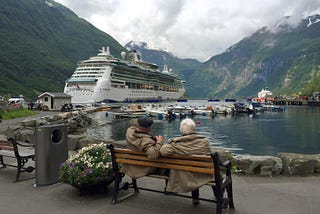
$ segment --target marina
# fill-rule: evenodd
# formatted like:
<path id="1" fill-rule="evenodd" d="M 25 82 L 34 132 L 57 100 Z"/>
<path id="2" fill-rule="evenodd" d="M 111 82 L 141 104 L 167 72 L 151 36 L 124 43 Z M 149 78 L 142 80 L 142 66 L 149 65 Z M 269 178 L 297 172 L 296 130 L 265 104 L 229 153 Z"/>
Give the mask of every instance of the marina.
<path id="1" fill-rule="evenodd" d="M 320 118 L 320 108 L 307 106 L 286 106 L 284 111 L 268 111 L 258 112 L 254 114 L 216 114 L 215 116 L 201 115 L 186 115 L 186 117 L 192 117 L 197 123 L 197 131 L 208 138 L 211 146 L 227 149 L 236 155 L 240 154 L 261 155 L 274 155 L 280 152 L 287 152 L 311 154 L 320 153 L 320 145 L 317 143 L 320 135 L 320 121 L 315 118 Z M 125 132 L 127 128 L 131 125 L 131 118 L 119 118 L 115 119 L 109 111 L 96 112 L 92 115 L 95 125 L 87 130 L 87 135 L 92 137 L 105 139 L 124 140 Z M 162 134 L 167 141 L 172 138 L 180 135 L 179 129 L 179 125 L 182 118 L 177 118 L 170 120 L 163 118 L 153 117 L 155 122 L 151 133 L 155 135 Z M 204 106 L 213 104 L 205 100 L 189 100 L 185 103 L 177 102 L 161 103 L 167 105 Z"/>

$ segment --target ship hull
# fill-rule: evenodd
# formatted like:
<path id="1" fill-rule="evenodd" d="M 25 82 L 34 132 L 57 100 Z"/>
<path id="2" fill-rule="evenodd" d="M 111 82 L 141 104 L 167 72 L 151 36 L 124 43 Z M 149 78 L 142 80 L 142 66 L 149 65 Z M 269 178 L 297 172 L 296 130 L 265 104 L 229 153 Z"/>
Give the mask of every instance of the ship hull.
<path id="1" fill-rule="evenodd" d="M 90 92 L 84 93 L 81 89 L 70 92 L 64 91 L 68 94 L 72 96 L 71 101 L 74 104 L 79 104 L 90 103 L 92 104 L 102 102 L 145 102 L 153 102 L 165 100 L 176 100 L 180 98 L 184 94 L 184 90 L 177 92 L 162 92 L 151 90 L 147 90 L 115 89 L 111 89 L 97 93 Z"/>

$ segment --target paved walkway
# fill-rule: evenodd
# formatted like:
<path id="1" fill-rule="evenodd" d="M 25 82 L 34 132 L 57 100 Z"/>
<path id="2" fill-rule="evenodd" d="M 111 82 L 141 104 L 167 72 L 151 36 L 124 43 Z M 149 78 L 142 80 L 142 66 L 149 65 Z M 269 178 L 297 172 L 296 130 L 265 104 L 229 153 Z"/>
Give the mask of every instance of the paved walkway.
<path id="1" fill-rule="evenodd" d="M 1 213 L 12 214 L 18 213 L 33 214 L 40 214 L 44 213 L 51 214 L 72 213 L 83 214 L 94 213 L 132 214 L 169 213 L 180 214 L 199 213 L 203 214 L 210 213 L 215 213 L 215 204 L 203 202 L 197 207 L 193 206 L 190 199 L 168 196 L 156 193 L 142 191 L 137 195 L 130 198 L 116 205 L 111 205 L 111 195 L 113 184 L 110 185 L 109 192 L 81 196 L 77 190 L 70 186 L 62 183 L 59 183 L 48 186 L 33 187 L 34 179 L 13 183 L 15 176 L 15 168 L 7 168 L 0 169 L 0 207 Z M 318 214 L 320 209 L 320 176 L 302 177 L 277 177 L 271 178 L 261 177 L 233 176 L 234 188 L 235 210 L 225 210 L 224 213 L 235 214 Z M 163 189 L 163 183 L 151 178 L 142 178 L 138 182 L 146 185 L 159 188 L 159 190 Z M 201 197 L 213 195 L 208 186 L 201 189 Z M 26 177 L 31 174 L 21 174 Z"/>

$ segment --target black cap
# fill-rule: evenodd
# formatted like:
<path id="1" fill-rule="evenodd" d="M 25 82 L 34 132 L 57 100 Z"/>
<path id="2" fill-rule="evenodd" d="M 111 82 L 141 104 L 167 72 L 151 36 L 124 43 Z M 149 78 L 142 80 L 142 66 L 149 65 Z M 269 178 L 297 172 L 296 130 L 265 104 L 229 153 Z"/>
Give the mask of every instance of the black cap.
<path id="1" fill-rule="evenodd" d="M 147 117 L 141 117 L 140 119 L 139 117 L 137 121 L 139 126 L 144 128 L 148 128 L 149 127 L 153 124 L 153 120 L 151 118 Z"/>

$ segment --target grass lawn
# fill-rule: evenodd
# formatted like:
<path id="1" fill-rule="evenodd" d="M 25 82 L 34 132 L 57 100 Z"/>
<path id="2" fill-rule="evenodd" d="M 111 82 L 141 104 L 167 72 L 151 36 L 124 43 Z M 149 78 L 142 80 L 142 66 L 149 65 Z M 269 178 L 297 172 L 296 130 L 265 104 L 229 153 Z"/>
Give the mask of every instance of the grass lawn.
<path id="1" fill-rule="evenodd" d="M 1 116 L 2 114 L 2 119 L 5 120 L 12 119 L 16 118 L 29 116 L 37 114 L 37 112 L 32 111 L 28 109 L 19 108 L 19 109 L 9 111 L 5 112 L 0 112 Z"/>

